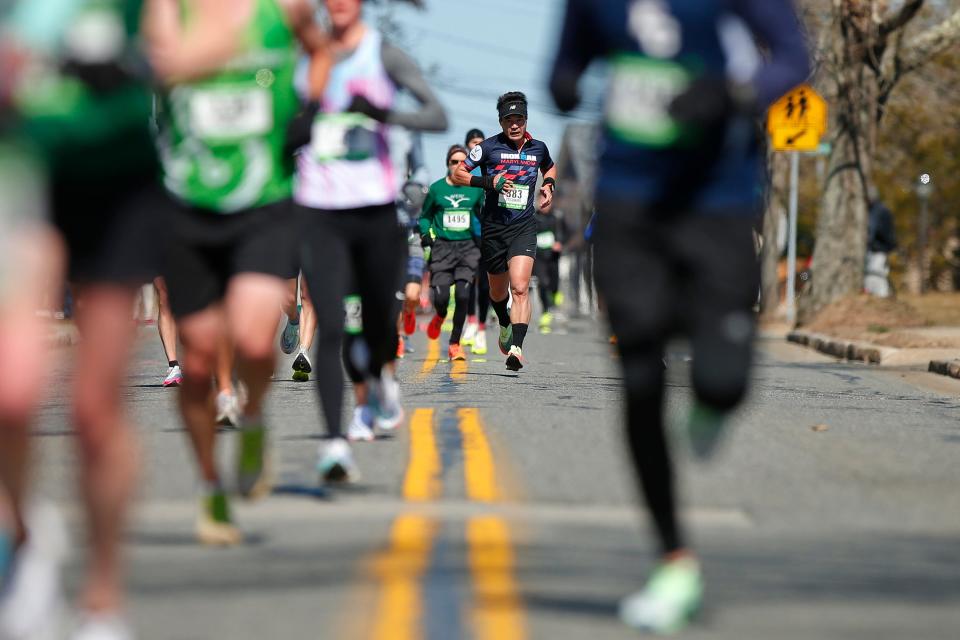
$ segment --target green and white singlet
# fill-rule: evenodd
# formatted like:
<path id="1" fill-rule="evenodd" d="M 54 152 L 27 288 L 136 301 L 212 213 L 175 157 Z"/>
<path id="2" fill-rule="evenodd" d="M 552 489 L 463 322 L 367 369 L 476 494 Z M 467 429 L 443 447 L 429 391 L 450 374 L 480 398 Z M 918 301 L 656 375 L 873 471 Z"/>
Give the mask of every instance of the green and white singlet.
<path id="1" fill-rule="evenodd" d="M 256 4 L 240 52 L 219 72 L 206 78 L 176 85 L 164 94 L 159 101 L 160 149 L 166 187 L 174 195 L 189 205 L 222 213 L 231 213 L 267 205 L 291 197 L 293 165 L 282 153 L 287 124 L 296 114 L 299 104 L 293 84 L 297 50 L 296 39 L 277 0 L 253 0 Z M 189 22 L 189 15 L 185 10 L 184 19 Z"/>

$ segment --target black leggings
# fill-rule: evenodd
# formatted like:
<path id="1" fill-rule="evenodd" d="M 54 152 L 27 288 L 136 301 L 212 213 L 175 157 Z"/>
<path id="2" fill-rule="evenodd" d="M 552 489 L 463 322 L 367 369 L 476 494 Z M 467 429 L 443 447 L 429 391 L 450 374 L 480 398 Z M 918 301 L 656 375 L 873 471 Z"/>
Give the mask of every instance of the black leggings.
<path id="1" fill-rule="evenodd" d="M 455 303 L 453 319 L 453 326 L 450 337 L 450 344 L 459 344 L 469 304 L 471 292 L 474 288 L 471 283 L 463 280 L 456 280 L 454 293 Z M 434 307 L 437 314 L 442 318 L 446 318 L 450 297 L 449 286 L 432 286 Z"/>
<path id="2" fill-rule="evenodd" d="M 596 271 L 598 287 L 606 302 L 611 326 L 617 338 L 626 390 L 628 439 L 640 486 L 665 554 L 685 547 L 684 538 L 677 519 L 672 466 L 663 421 L 664 375 L 662 360 L 666 340 L 676 332 L 691 338 L 693 388 L 700 403 L 723 413 L 735 407 L 746 392 L 754 331 L 753 304 L 760 278 L 752 237 L 753 218 L 749 215 L 699 216 L 677 214 L 657 219 L 633 205 L 616 202 L 600 202 L 596 234 Z"/>
<path id="3" fill-rule="evenodd" d="M 559 289 L 559 261 L 558 254 L 554 253 L 550 253 L 545 256 L 540 254 L 535 261 L 533 274 L 537 279 L 537 284 L 538 294 L 542 307 L 543 312 L 547 312 L 554 306 L 555 296 Z"/>
<path id="4" fill-rule="evenodd" d="M 470 287 L 467 309 L 469 314 L 476 314 L 480 324 L 485 324 L 490 305 L 490 293 L 489 281 L 486 273 L 481 270 L 476 279 L 476 285 Z"/>
<path id="5" fill-rule="evenodd" d="M 318 324 L 314 360 L 317 384 L 328 435 L 338 438 L 342 433 L 343 372 L 341 366 L 341 345 L 344 329 L 344 308 L 342 302 L 350 284 L 361 297 L 363 334 L 367 349 L 368 362 L 358 364 L 365 375 L 378 377 L 383 365 L 395 359 L 397 344 L 396 321 L 397 304 L 396 293 L 401 287 L 406 250 L 405 235 L 398 225 L 395 207 L 391 204 L 338 211 L 323 211 L 299 207 L 303 235 L 302 256 L 303 271 L 314 302 Z"/>

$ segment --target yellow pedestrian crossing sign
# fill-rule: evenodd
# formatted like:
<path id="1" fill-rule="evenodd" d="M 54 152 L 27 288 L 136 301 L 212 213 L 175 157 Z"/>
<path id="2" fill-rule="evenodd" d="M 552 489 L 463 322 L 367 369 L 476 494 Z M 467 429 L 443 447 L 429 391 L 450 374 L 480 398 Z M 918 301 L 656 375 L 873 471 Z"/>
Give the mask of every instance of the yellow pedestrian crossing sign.
<path id="1" fill-rule="evenodd" d="M 773 149 L 780 151 L 813 151 L 817 149 L 821 138 L 827 128 L 827 103 L 810 85 L 803 84 L 795 88 L 782 97 L 768 109 L 767 127 Z"/>

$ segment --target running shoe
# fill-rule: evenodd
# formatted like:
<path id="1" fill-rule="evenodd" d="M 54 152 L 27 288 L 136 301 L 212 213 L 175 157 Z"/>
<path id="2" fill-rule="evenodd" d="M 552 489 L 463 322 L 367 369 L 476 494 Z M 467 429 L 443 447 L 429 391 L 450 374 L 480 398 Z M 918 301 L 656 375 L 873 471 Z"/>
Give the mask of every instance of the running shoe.
<path id="1" fill-rule="evenodd" d="M 448 350 L 448 357 L 451 362 L 458 361 L 466 361 L 466 356 L 462 347 L 460 344 L 450 344 Z"/>
<path id="2" fill-rule="evenodd" d="M 628 626 L 638 630 L 659 634 L 673 634 L 682 629 L 697 612 L 701 605 L 703 590 L 703 582 L 698 562 L 690 557 L 660 564 L 642 591 L 627 597 L 621 601 L 619 609 L 620 618 Z"/>
<path id="3" fill-rule="evenodd" d="M 506 362 L 506 369 L 513 371 L 519 371 L 523 366 L 522 349 L 514 344 L 510 348 Z"/>
<path id="4" fill-rule="evenodd" d="M 505 327 L 501 326 L 499 334 L 498 345 L 500 350 L 503 355 L 508 355 L 512 344 L 512 339 L 513 335 L 512 330 L 512 324 Z"/>
<path id="5" fill-rule="evenodd" d="M 179 365 L 174 365 L 176 366 L 169 367 L 165 378 L 162 383 L 163 387 L 179 387 L 183 380 L 183 377 L 181 369 Z"/>
<path id="6" fill-rule="evenodd" d="M 403 311 L 403 326 L 405 334 L 409 336 L 416 332 L 416 321 L 417 320 L 415 312 L 411 311 Z"/>
<path id="7" fill-rule="evenodd" d="M 353 458 L 350 447 L 346 440 L 342 438 L 335 438 L 321 448 L 317 465 L 317 470 L 323 482 L 356 482 L 360 476 L 359 470 Z"/>
<path id="8" fill-rule="evenodd" d="M 292 365 L 292 378 L 294 381 L 303 382 L 309 381 L 310 375 L 312 372 L 312 365 L 305 349 L 301 349 Z"/>
<path id="9" fill-rule="evenodd" d="M 240 412 L 238 399 L 234 394 L 228 391 L 220 391 L 216 398 L 216 417 L 215 421 L 218 426 L 235 427 L 239 426 L 240 422 Z"/>
<path id="10" fill-rule="evenodd" d="M 479 329 L 475 337 L 471 350 L 474 355 L 485 355 L 487 352 L 487 345 L 485 331 Z"/>
<path id="11" fill-rule="evenodd" d="M 286 354 L 292 354 L 298 345 L 299 343 L 299 320 L 294 323 L 288 318 L 280 340 L 281 350 Z"/>
<path id="12" fill-rule="evenodd" d="M 405 355 L 406 351 L 405 342 L 403 336 L 398 336 L 398 341 L 397 346 L 396 357 L 401 360 Z"/>
<path id="13" fill-rule="evenodd" d="M 129 624 L 118 613 L 108 614 L 86 612 L 81 615 L 79 623 L 70 640 L 133 640 L 134 636 Z"/>
<path id="14" fill-rule="evenodd" d="M 250 499 L 257 499 L 269 492 L 270 486 L 269 473 L 267 459 L 267 431 L 263 423 L 244 423 L 239 430 L 240 443 L 237 452 L 237 482 L 238 492 L 244 497 Z"/>
<path id="15" fill-rule="evenodd" d="M 723 428 L 726 422 L 726 414 L 709 407 L 697 401 L 692 410 L 687 422 L 688 434 L 693 452 L 702 459 L 708 457 L 714 452 L 724 430 Z"/>
<path id="16" fill-rule="evenodd" d="M 242 537 L 240 531 L 234 524 L 231 517 L 228 497 L 222 489 L 217 489 L 201 498 L 200 511 L 196 525 L 196 534 L 198 541 L 205 545 L 216 546 L 234 546 L 240 544 Z"/>
<path id="17" fill-rule="evenodd" d="M 439 338 L 444 319 L 438 315 L 434 315 L 427 328 L 427 335 L 430 340 L 435 340 Z"/>
<path id="18" fill-rule="evenodd" d="M 543 313 L 540 317 L 539 322 L 539 326 L 541 333 L 549 333 L 552 329 L 553 315 L 548 311 Z"/>
<path id="19" fill-rule="evenodd" d="M 395 429 L 402 421 L 404 417 L 404 411 L 401 404 L 399 383 L 389 372 L 383 371 L 380 381 L 370 384 L 371 397 L 374 399 L 373 406 L 375 410 L 374 421 L 376 427 L 388 431 Z"/>
<path id="20" fill-rule="evenodd" d="M 461 339 L 460 344 L 466 346 L 470 346 L 474 344 L 475 338 L 478 332 L 479 323 L 476 321 L 468 321 L 465 326 Z"/>
<path id="21" fill-rule="evenodd" d="M 352 442 L 357 441 L 365 441 L 370 442 L 374 440 L 375 436 L 372 427 L 372 411 L 369 407 L 363 406 L 355 407 L 352 420 L 348 427 L 347 435 L 347 439 Z"/>
<path id="22" fill-rule="evenodd" d="M 60 513 L 51 503 L 39 503 L 29 507 L 27 514 L 27 525 L 30 535 L 12 558 L 0 595 L 0 638 L 55 638 L 62 637 L 60 626 L 64 610 L 60 579 L 60 568 L 66 557 L 68 548 L 66 526 Z"/>

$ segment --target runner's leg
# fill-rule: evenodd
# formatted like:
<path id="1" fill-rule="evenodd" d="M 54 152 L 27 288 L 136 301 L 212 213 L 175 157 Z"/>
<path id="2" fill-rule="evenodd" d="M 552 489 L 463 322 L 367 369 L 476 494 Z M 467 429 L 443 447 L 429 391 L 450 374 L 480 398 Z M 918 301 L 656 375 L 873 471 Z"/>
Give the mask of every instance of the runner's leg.
<path id="1" fill-rule="evenodd" d="M 470 282 L 461 280 L 457 280 L 455 284 L 455 305 L 453 321 L 453 327 L 450 338 L 450 344 L 459 344 L 469 304 L 470 293 L 473 288 Z"/>
<path id="2" fill-rule="evenodd" d="M 318 392 L 325 421 L 327 434 L 334 438 L 342 437 L 343 376 L 341 369 L 341 344 L 344 327 L 343 301 L 351 266 L 348 239 L 341 226 L 346 222 L 336 214 L 321 212 L 309 212 L 304 215 L 303 235 L 305 243 L 303 272 L 313 298 L 322 303 L 315 305 L 317 324 L 317 334 L 314 353 L 314 367 Z"/>
<path id="3" fill-rule="evenodd" d="M 134 288 L 99 284 L 79 289 L 77 319 L 82 336 L 77 355 L 79 361 L 88 365 L 84 375 L 75 377 L 73 401 L 74 419 L 81 456 L 81 489 L 89 520 L 91 552 L 90 564 L 82 596 L 83 607 L 90 612 L 115 611 L 121 608 L 123 595 L 121 556 L 122 538 L 128 507 L 134 492 L 139 460 L 133 432 L 122 411 L 122 393 L 135 327 L 129 320 L 129 311 L 136 295 Z"/>
<path id="4" fill-rule="evenodd" d="M 534 259 L 528 256 L 518 256 L 511 257 L 508 263 L 508 276 L 512 301 L 510 316 L 513 327 L 513 344 L 522 349 L 523 343 L 532 313 L 532 307 L 529 297 L 529 282 L 533 271 Z"/>
<path id="5" fill-rule="evenodd" d="M 158 309 L 158 317 L 157 326 L 164 352 L 170 366 L 174 366 L 178 362 L 177 353 L 177 325 L 170 308 L 169 295 L 164 277 L 157 277 L 152 281 L 157 293 Z"/>
<path id="6" fill-rule="evenodd" d="M 238 377 L 246 385 L 247 397 L 243 412 L 244 418 L 259 422 L 262 408 L 262 402 L 268 389 L 275 365 L 275 355 L 273 340 L 276 323 L 275 309 L 281 304 L 284 293 L 284 281 L 277 276 L 247 272 L 233 276 L 228 285 L 224 304 L 231 335 L 235 345 Z"/>

